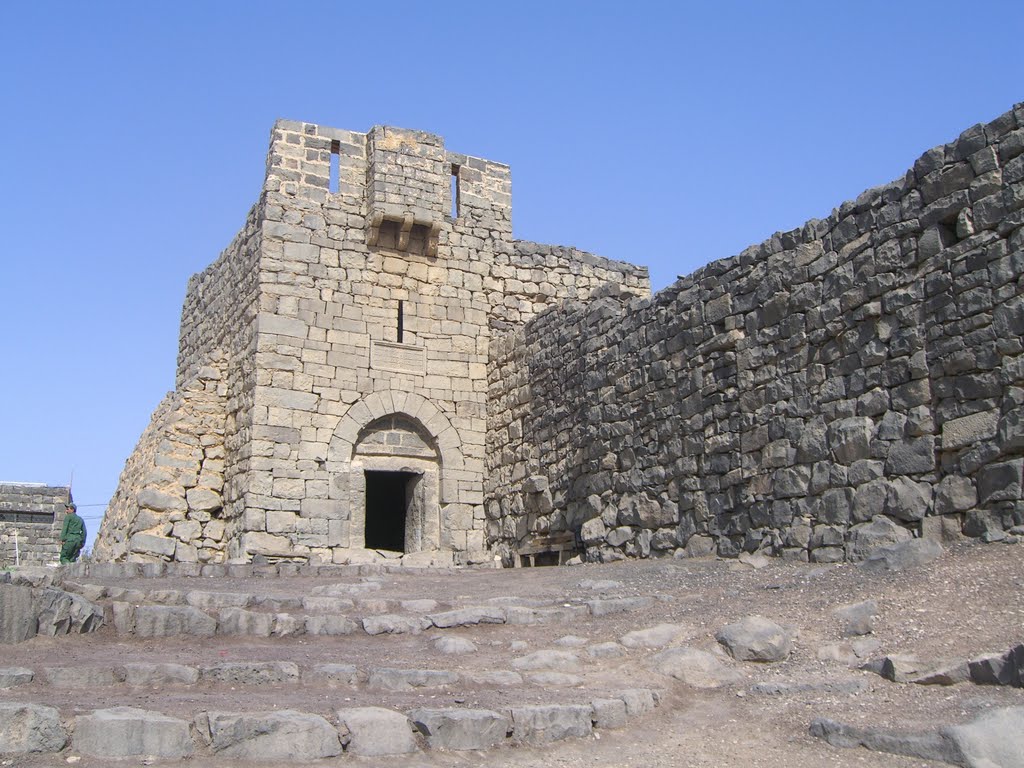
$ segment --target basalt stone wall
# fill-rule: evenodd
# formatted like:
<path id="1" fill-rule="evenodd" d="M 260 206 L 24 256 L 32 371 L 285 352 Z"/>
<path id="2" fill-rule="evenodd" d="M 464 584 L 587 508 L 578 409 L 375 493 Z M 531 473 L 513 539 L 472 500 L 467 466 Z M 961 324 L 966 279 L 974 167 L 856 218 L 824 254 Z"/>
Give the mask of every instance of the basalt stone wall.
<path id="1" fill-rule="evenodd" d="M 589 560 L 712 550 L 727 556 L 758 549 L 817 562 L 860 558 L 868 542 L 912 533 L 981 536 L 992 541 L 1023 521 L 1024 391 L 1024 104 L 924 154 L 904 176 L 842 205 L 827 218 L 775 236 L 731 259 L 713 263 L 646 300 L 610 294 L 587 304 L 571 302 L 490 343 L 486 505 L 488 541 L 507 554 L 536 533 L 574 531 Z"/>
<path id="2" fill-rule="evenodd" d="M 63 524 L 65 504 L 72 499 L 70 488 L 23 483 L 1 483 L 0 488 L 0 567 L 15 565 L 16 561 L 23 565 L 38 565 L 57 562 L 60 551 L 60 533 Z"/>
<path id="3" fill-rule="evenodd" d="M 167 395 L 157 408 L 120 476 L 118 487 L 106 510 L 92 553 L 96 561 L 120 561 L 155 562 L 171 559 L 181 562 L 219 563 L 226 559 L 226 525 L 223 496 L 224 485 L 227 390 L 224 360 L 214 357 L 210 364 L 199 368 L 186 385 Z"/>

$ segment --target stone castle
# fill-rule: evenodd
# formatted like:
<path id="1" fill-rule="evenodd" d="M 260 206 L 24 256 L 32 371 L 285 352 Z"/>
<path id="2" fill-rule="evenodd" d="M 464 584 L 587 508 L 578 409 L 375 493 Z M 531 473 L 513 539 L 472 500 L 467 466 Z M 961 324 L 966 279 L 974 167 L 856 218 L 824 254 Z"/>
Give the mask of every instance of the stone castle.
<path id="1" fill-rule="evenodd" d="M 905 175 L 811 222 L 686 276 L 651 298 L 646 269 L 566 248 L 513 240 L 509 167 L 447 151 L 438 136 L 385 126 L 361 133 L 281 120 L 273 128 L 264 187 L 241 232 L 213 265 L 190 280 L 182 314 L 176 389 L 163 400 L 125 468 L 93 552 L 101 560 L 357 562 L 400 555 L 408 563 L 555 563 L 577 554 L 588 560 L 755 551 L 821 562 L 860 558 L 870 546 L 913 536 L 1000 538 L 1024 521 L 1024 104 L 924 154 Z"/>

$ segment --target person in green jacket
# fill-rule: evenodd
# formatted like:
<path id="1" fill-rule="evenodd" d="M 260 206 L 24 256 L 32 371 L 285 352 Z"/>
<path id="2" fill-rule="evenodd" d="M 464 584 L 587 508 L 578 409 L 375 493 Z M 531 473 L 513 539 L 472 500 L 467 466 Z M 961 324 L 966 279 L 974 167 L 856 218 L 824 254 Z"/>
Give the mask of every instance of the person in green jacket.
<path id="1" fill-rule="evenodd" d="M 60 559 L 60 564 L 68 564 L 77 560 L 86 540 L 86 529 L 83 519 L 77 515 L 77 507 L 72 501 L 65 505 L 66 514 L 64 520 L 60 537 L 61 546 Z"/>

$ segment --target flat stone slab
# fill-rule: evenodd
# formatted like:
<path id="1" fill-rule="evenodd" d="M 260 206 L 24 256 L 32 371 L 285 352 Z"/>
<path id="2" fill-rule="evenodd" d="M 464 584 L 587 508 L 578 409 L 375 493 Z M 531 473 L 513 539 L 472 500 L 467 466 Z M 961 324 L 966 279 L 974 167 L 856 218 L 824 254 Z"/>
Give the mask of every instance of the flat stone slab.
<path id="1" fill-rule="evenodd" d="M 712 654 L 691 647 L 670 648 L 655 655 L 650 663 L 652 669 L 661 674 L 672 677 L 696 688 L 717 688 L 737 681 L 742 677 L 741 673 L 728 667 L 717 657 Z"/>
<path id="2" fill-rule="evenodd" d="M 368 687 L 372 689 L 390 691 L 409 691 L 419 688 L 440 688 L 457 683 L 460 679 L 458 673 L 445 670 L 418 670 L 387 668 L 371 669 L 369 673 Z"/>
<path id="3" fill-rule="evenodd" d="M 200 667 L 200 674 L 203 681 L 225 684 L 252 685 L 262 685 L 299 682 L 300 676 L 299 667 L 294 663 L 290 662 L 229 662 Z"/>
<path id="4" fill-rule="evenodd" d="M 458 626 L 467 626 L 481 624 L 504 624 L 506 620 L 506 611 L 503 607 L 487 606 L 480 606 L 457 609 L 439 613 L 430 614 L 426 617 L 438 628 L 448 628 Z"/>
<path id="5" fill-rule="evenodd" d="M 342 753 L 342 744 L 337 730 L 323 717 L 290 710 L 271 712 L 247 713 L 212 712 L 196 717 L 196 728 L 207 737 L 212 752 L 225 757 L 258 760 L 310 761 L 337 756 Z"/>
<path id="6" fill-rule="evenodd" d="M 389 634 L 418 634 L 433 626 L 433 622 L 425 616 L 412 616 L 392 614 L 385 614 L 377 616 L 365 617 L 361 621 L 365 632 L 370 635 Z"/>
<path id="7" fill-rule="evenodd" d="M 637 649 L 643 648 L 650 649 L 659 649 L 669 645 L 686 635 L 689 628 L 679 624 L 663 623 L 656 626 L 627 633 L 619 639 L 619 643 L 626 648 Z"/>
<path id="8" fill-rule="evenodd" d="M 50 686 L 61 688 L 88 688 L 112 685 L 120 681 L 111 667 L 101 667 L 81 666 L 79 667 L 47 667 L 43 669 L 43 677 Z"/>
<path id="9" fill-rule="evenodd" d="M 511 721 L 509 717 L 490 710 L 478 709 L 417 709 L 409 712 L 408 717 L 425 737 L 431 748 L 454 750 L 485 750 L 504 742 L 511 728 Z"/>
<path id="10" fill-rule="evenodd" d="M 13 644 L 23 642 L 35 636 L 37 632 L 37 608 L 33 594 L 33 590 L 27 586 L 17 586 L 9 584 L 0 584 L 0 644 Z"/>
<path id="11" fill-rule="evenodd" d="M 198 682 L 200 673 L 197 668 L 173 663 L 134 663 L 123 664 L 124 682 L 130 686 L 163 685 L 193 685 Z"/>
<path id="12" fill-rule="evenodd" d="M 356 666 L 348 664 L 328 663 L 316 665 L 303 673 L 302 678 L 303 682 L 315 685 L 320 684 L 331 686 L 355 687 L 359 682 L 361 676 Z"/>
<path id="13" fill-rule="evenodd" d="M 190 756 L 194 749 L 188 722 L 159 713 L 130 707 L 110 708 L 75 717 L 73 741 L 73 750 L 92 756 L 116 758 L 140 756 L 174 759 L 181 759 Z"/>
<path id="14" fill-rule="evenodd" d="M 546 670 L 556 670 L 561 671 L 578 669 L 580 665 L 579 657 L 572 651 L 548 649 L 546 650 L 539 650 L 516 659 L 512 660 L 512 668 L 521 671 Z"/>
<path id="15" fill-rule="evenodd" d="M 614 614 L 643 609 L 653 604 L 653 598 L 647 597 L 628 597 L 624 598 L 615 598 L 590 600 L 585 603 L 592 617 L 600 617 Z"/>
<path id="16" fill-rule="evenodd" d="M 165 637 L 183 635 L 190 635 L 208 637 L 215 635 L 217 623 L 214 618 L 192 606 L 140 605 L 134 609 L 133 631 L 137 637 Z"/>
<path id="17" fill-rule="evenodd" d="M 411 753 L 419 750 L 413 730 L 412 724 L 407 715 L 380 707 L 361 707 L 344 709 L 337 711 L 338 725 L 347 753 L 362 756 L 379 756 Z"/>
<path id="18" fill-rule="evenodd" d="M 67 735 L 60 721 L 59 712 L 54 708 L 40 705 L 0 702 L 0 754 L 48 753 L 61 751 L 67 742 Z"/>

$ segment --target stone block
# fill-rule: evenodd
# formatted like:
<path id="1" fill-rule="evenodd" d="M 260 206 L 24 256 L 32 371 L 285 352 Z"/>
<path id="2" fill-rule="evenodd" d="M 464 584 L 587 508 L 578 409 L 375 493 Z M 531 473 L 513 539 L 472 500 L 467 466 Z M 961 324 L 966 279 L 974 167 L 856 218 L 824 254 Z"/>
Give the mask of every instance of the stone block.
<path id="1" fill-rule="evenodd" d="M 52 753 L 61 751 L 67 742 L 67 734 L 61 723 L 58 710 L 51 707 L 34 704 L 25 704 L 9 702 L 0 702 L 0 754 Z"/>
<path id="2" fill-rule="evenodd" d="M 486 750 L 503 743 L 512 726 L 509 717 L 489 710 L 477 709 L 416 709 L 409 712 L 408 716 L 415 726 L 426 738 L 429 746 L 434 749 L 460 750 Z M 609 720 L 613 716 L 609 712 Z"/>
<path id="3" fill-rule="evenodd" d="M 947 421 L 942 427 L 941 438 L 941 446 L 943 450 L 953 450 L 974 445 L 983 440 L 995 437 L 999 416 L 997 411 L 983 411 Z"/>
<path id="4" fill-rule="evenodd" d="M 6 584 L 0 584 L 0 644 L 13 644 L 23 642 L 35 636 L 37 632 L 37 607 L 31 587 Z"/>
<path id="5" fill-rule="evenodd" d="M 56 688 L 92 688 L 112 685 L 119 681 L 115 676 L 114 670 L 110 667 L 90 666 L 70 666 L 68 667 L 47 667 L 43 669 L 43 674 L 48 684 Z"/>
<path id="6" fill-rule="evenodd" d="M 169 558 L 174 555 L 176 543 L 174 539 L 145 533 L 135 533 L 129 541 L 129 550 L 134 553 Z"/>
<path id="7" fill-rule="evenodd" d="M 348 754 L 369 757 L 412 753 L 419 750 L 413 730 L 412 724 L 407 716 L 401 713 L 378 707 L 360 707 L 337 710 L 338 728 Z"/>
<path id="8" fill-rule="evenodd" d="M 936 515 L 943 515 L 965 511 L 975 506 L 977 502 L 977 493 L 972 478 L 956 475 L 949 475 L 941 480 L 935 488 L 934 509 Z"/>
<path id="9" fill-rule="evenodd" d="M 30 669 L 19 667 L 5 667 L 0 669 L 0 689 L 10 688 L 31 683 L 34 677 L 34 672 Z"/>
<path id="10" fill-rule="evenodd" d="M 626 708 L 625 702 L 621 699 L 609 699 L 601 698 L 590 701 L 593 712 L 593 727 L 599 729 L 611 729 L 624 727 L 627 723 Z"/>
<path id="11" fill-rule="evenodd" d="M 511 708 L 513 738 L 517 741 L 530 744 L 542 744 L 567 738 L 590 736 L 593 726 L 592 718 L 594 710 L 588 705 L 531 705 Z"/>
<path id="12" fill-rule="evenodd" d="M 209 735 L 209 745 L 212 752 L 221 757 L 260 761 L 273 760 L 292 762 L 304 762 L 334 757 L 342 754 L 342 745 L 337 730 L 322 716 L 289 710 L 268 712 L 244 713 L 213 712 L 196 717 L 197 729 Z"/>
<path id="13" fill-rule="evenodd" d="M 172 663 L 152 663 L 132 662 L 124 665 L 122 669 L 125 683 L 130 686 L 140 687 L 142 686 L 193 685 L 199 681 L 199 670 L 193 667 Z"/>
<path id="14" fill-rule="evenodd" d="M 141 605 L 134 609 L 134 634 L 139 637 L 164 637 L 182 635 L 192 635 L 202 637 L 214 636 L 216 629 L 216 621 L 210 616 L 191 606 L 175 606 Z"/>
<path id="15" fill-rule="evenodd" d="M 978 473 L 978 491 L 981 504 L 995 501 L 1014 500 L 1022 498 L 1022 470 L 1024 470 L 1024 458 L 1015 460 L 984 466 Z"/>
<path id="16" fill-rule="evenodd" d="M 73 739 L 73 749 L 84 754 L 98 757 L 117 758 L 144 756 L 168 759 L 185 759 L 193 753 L 193 743 L 190 735 L 188 722 L 159 713 L 130 707 L 118 707 L 109 709 L 97 710 L 89 714 L 76 717 Z"/>

